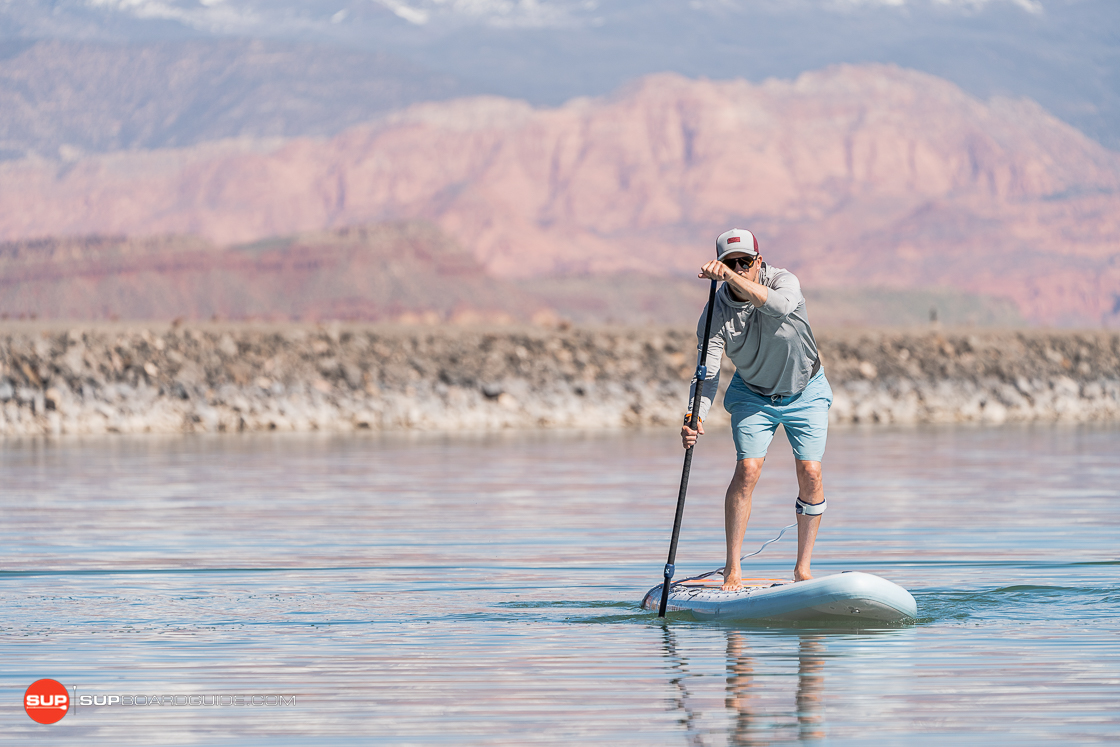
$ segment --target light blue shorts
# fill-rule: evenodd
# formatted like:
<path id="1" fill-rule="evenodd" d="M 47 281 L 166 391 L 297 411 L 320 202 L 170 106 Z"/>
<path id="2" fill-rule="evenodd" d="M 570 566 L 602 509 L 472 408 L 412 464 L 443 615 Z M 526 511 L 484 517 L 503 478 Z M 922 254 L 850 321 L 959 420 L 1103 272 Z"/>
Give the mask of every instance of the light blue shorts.
<path id="1" fill-rule="evenodd" d="M 732 431 L 736 446 L 738 460 L 764 457 L 779 423 L 783 426 L 796 460 L 821 461 L 825 451 L 828 423 L 828 412 L 833 400 L 833 393 L 823 371 L 819 371 L 801 393 L 787 397 L 771 398 L 752 392 L 737 373 L 725 394 L 724 405 L 732 420 Z"/>

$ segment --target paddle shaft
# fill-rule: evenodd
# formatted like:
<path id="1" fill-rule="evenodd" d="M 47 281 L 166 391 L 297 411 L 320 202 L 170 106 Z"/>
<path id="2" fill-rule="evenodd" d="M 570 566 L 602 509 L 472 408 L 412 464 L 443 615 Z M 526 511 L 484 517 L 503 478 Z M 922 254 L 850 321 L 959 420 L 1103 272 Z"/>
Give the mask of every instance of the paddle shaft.
<path id="1" fill-rule="evenodd" d="M 664 569 L 664 580 L 659 611 L 659 618 L 665 616 L 671 582 L 675 569 L 675 560 L 694 448 L 694 444 L 686 450 L 676 508 L 675 516 L 667 562 Z M 691 412 L 689 427 L 693 430 L 697 429 L 702 391 L 707 375 L 706 361 L 717 288 L 717 281 L 713 279 L 710 286 L 704 333 L 695 378 L 695 388 L 691 405 Z"/>

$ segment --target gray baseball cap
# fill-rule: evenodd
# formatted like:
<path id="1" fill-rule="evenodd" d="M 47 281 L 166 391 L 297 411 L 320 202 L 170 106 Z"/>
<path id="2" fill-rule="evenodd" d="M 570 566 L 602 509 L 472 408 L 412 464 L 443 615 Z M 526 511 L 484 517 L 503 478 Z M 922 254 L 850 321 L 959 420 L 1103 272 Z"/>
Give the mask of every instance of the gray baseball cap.
<path id="1" fill-rule="evenodd" d="M 743 253 L 753 256 L 759 256 L 758 242 L 753 233 L 747 230 L 735 228 L 720 234 L 716 241 L 717 259 L 722 260 L 725 256 L 735 253 Z"/>

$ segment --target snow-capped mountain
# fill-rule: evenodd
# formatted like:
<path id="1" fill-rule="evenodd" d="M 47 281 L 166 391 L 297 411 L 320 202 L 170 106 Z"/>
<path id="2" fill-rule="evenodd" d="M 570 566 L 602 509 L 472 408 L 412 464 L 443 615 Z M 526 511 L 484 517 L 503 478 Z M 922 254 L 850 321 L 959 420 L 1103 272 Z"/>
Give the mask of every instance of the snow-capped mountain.
<path id="1" fill-rule="evenodd" d="M 1116 40 L 1120 35 L 1120 3 L 1115 0 L 17 0 L 0 1 L 0 52 L 14 40 L 57 38 L 136 43 L 175 38 L 247 37 L 344 46 L 402 58 L 435 74 L 458 78 L 464 90 L 523 98 L 537 104 L 557 105 L 574 96 L 603 94 L 640 75 L 665 71 L 718 79 L 788 77 L 836 63 L 890 62 L 947 78 L 976 96 L 1027 96 L 1111 148 L 1120 148 L 1120 78 Z"/>

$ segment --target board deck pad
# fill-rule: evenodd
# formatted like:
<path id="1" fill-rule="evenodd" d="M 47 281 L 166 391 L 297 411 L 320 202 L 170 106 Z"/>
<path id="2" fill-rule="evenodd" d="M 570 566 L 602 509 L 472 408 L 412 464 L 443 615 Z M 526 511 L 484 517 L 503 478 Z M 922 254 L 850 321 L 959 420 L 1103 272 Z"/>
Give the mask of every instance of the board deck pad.
<path id="1" fill-rule="evenodd" d="M 916 616 L 917 606 L 913 596 L 903 588 L 881 577 L 861 572 L 846 572 L 796 583 L 781 579 L 743 579 L 744 589 L 726 592 L 720 588 L 724 580 L 718 574 L 711 577 L 674 583 L 670 590 L 667 611 L 686 611 L 699 620 L 762 620 L 795 621 L 838 619 L 864 619 L 881 622 L 899 622 Z M 660 604 L 662 584 L 648 591 L 642 602 L 642 608 L 656 611 Z"/>

